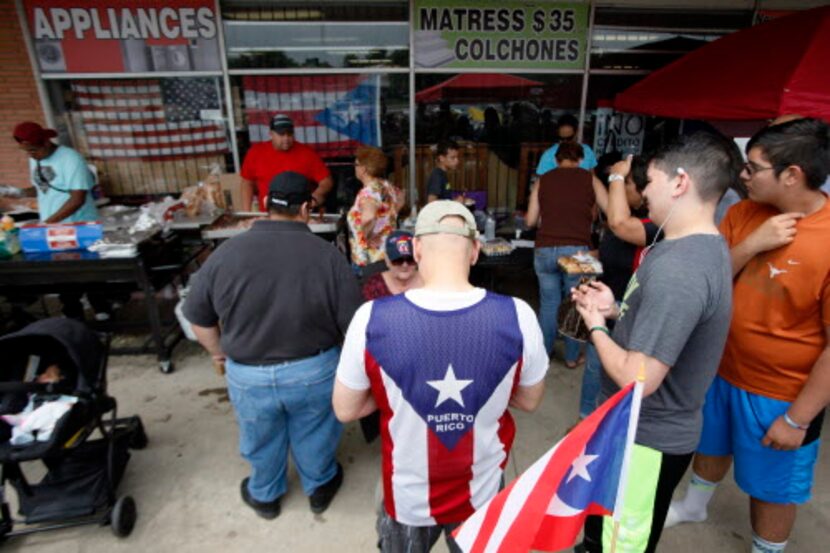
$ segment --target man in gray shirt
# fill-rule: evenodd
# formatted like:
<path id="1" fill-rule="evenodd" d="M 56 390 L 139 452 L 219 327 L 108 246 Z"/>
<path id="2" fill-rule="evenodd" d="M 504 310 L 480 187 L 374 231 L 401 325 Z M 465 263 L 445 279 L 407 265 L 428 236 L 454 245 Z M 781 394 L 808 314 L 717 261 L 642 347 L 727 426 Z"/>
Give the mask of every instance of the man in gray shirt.
<path id="1" fill-rule="evenodd" d="M 652 552 L 656 550 L 672 494 L 690 462 L 699 439 L 702 423 L 702 407 L 707 389 L 714 378 L 723 351 L 731 315 L 731 269 L 729 251 L 713 220 L 718 199 L 740 172 L 740 153 L 724 138 L 699 132 L 665 148 L 652 159 L 648 171 L 649 183 L 644 192 L 651 219 L 665 230 L 665 240 L 652 247 L 630 282 L 621 303 L 617 304 L 609 288 L 597 282 L 573 292 L 578 308 L 585 321 L 604 368 L 602 401 L 636 378 L 642 368 L 645 372 L 644 396 L 632 458 L 626 501 L 617 544 L 618 550 Z M 610 550 L 607 542 L 612 532 L 603 531 L 603 525 L 612 523 L 609 517 L 589 517 L 585 527 L 584 550 L 592 553 Z M 612 337 L 605 325 L 606 317 L 618 319 Z"/>
<path id="2" fill-rule="evenodd" d="M 274 518 L 280 514 L 280 497 L 287 492 L 286 471 L 289 448 L 313 513 L 323 513 L 342 483 L 343 471 L 335 456 L 342 430 L 332 411 L 331 396 L 342 341 L 353 314 L 362 301 L 357 282 L 345 258 L 336 248 L 313 234 L 307 225 L 311 196 L 307 179 L 298 173 L 282 172 L 271 181 L 268 195 L 269 219 L 255 222 L 249 231 L 222 244 L 195 275 L 183 310 L 199 340 L 216 361 L 225 361 L 228 388 L 240 429 L 240 453 L 251 465 L 251 475 L 241 482 L 242 499 L 263 518 Z"/>

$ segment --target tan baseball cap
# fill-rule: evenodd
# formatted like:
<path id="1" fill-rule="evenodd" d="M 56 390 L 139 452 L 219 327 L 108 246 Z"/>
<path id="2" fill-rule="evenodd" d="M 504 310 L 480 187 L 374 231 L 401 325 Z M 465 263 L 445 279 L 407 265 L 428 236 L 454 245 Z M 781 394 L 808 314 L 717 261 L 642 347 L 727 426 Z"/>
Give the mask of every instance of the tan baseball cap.
<path id="1" fill-rule="evenodd" d="M 445 233 L 459 235 L 467 238 L 474 239 L 478 236 L 475 220 L 470 210 L 461 203 L 453 200 L 437 200 L 426 205 L 421 211 L 418 216 L 414 233 L 416 237 L 431 234 Z M 441 221 L 447 216 L 456 216 L 464 219 L 464 226 L 459 226 L 448 224 L 442 224 Z"/>

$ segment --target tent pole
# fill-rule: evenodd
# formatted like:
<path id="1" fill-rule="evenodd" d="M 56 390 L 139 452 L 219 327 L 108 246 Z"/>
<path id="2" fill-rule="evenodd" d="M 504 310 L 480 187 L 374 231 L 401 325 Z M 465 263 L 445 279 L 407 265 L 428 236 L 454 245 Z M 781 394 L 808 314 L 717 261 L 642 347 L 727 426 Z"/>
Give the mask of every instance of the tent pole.
<path id="1" fill-rule="evenodd" d="M 577 133 L 577 139 L 581 144 L 583 141 L 584 123 L 587 110 L 587 95 L 589 83 L 592 40 L 592 34 L 595 12 L 595 4 L 591 2 L 589 17 L 587 36 L 585 44 L 583 77 L 580 104 L 579 123 Z"/>
<path id="2" fill-rule="evenodd" d="M 414 30 L 415 20 L 415 11 L 414 2 L 409 1 L 409 19 L 410 23 L 409 28 L 409 145 L 408 152 L 409 174 L 409 199 L 411 207 L 417 207 L 419 199 L 417 196 L 416 175 L 416 131 L 415 127 L 416 119 L 415 84 Z"/>

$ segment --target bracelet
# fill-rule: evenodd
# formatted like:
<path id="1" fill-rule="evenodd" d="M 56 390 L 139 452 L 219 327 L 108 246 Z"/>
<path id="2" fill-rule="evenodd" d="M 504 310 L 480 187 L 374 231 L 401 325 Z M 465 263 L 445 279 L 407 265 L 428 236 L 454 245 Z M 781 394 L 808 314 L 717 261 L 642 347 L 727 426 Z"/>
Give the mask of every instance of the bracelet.
<path id="1" fill-rule="evenodd" d="M 613 173 L 608 176 L 608 181 L 609 183 L 615 181 L 625 181 L 625 176 L 620 174 L 614 173 Z"/>
<path id="2" fill-rule="evenodd" d="M 609 329 L 605 326 L 594 326 L 589 329 L 589 335 L 593 334 L 594 331 L 599 331 L 604 333 L 610 337 L 610 333 Z"/>
<path id="3" fill-rule="evenodd" d="M 794 429 L 805 431 L 809 428 L 809 425 L 801 425 L 796 422 L 789 416 L 787 412 L 783 413 L 783 418 L 786 424 Z"/>

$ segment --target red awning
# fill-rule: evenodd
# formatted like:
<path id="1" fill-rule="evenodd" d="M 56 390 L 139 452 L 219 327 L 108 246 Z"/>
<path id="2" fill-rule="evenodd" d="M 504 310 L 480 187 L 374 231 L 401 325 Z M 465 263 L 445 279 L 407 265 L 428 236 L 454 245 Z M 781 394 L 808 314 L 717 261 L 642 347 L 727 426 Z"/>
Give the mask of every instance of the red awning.
<path id="1" fill-rule="evenodd" d="M 797 114 L 830 120 L 830 5 L 783 17 L 725 36 L 694 51 L 650 75 L 615 97 L 614 107 L 619 111 L 685 119 L 736 120 L 766 119 L 785 114 Z"/>
<path id="2" fill-rule="evenodd" d="M 468 73 L 455 76 L 439 84 L 423 90 L 416 94 L 416 102 L 434 102 L 445 100 L 461 102 L 466 101 L 481 101 L 509 99 L 516 100 L 524 99 L 530 88 L 544 86 L 540 82 L 507 74 L 481 73 Z"/>

